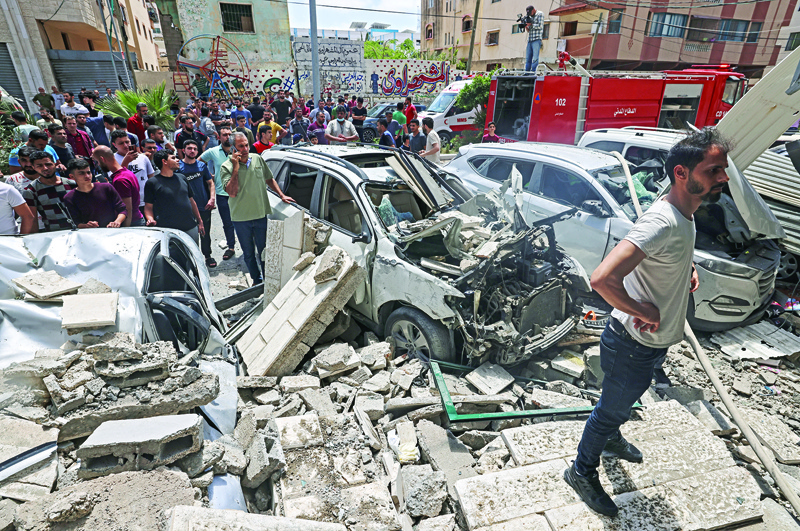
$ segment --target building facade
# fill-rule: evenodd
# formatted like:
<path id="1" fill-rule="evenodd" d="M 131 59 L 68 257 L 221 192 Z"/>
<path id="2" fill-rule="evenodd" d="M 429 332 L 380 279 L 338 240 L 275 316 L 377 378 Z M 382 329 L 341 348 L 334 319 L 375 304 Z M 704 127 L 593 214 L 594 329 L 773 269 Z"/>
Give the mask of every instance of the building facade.
<path id="1" fill-rule="evenodd" d="M 778 44 L 780 47 L 777 62 L 780 62 L 794 50 L 800 46 L 800 9 L 796 8 L 792 10 L 792 15 L 788 25 L 781 28 L 778 35 Z"/>
<path id="2" fill-rule="evenodd" d="M 557 59 L 557 18 L 555 25 L 549 15 L 551 3 L 540 0 L 482 0 L 477 21 L 475 15 L 476 0 L 421 0 L 421 50 L 430 57 L 442 53 L 454 58 L 453 62 L 466 61 L 469 54 L 471 35 L 474 25 L 475 31 L 472 64 L 472 71 L 490 71 L 496 68 L 520 69 L 524 67 L 526 45 L 528 36 L 516 23 L 518 15 L 524 14 L 527 6 L 532 5 L 544 14 L 544 28 L 540 62 L 553 64 Z"/>
<path id="3" fill-rule="evenodd" d="M 578 0 L 568 0 L 563 5 L 550 11 L 550 18 L 558 21 L 558 37 L 564 41 L 566 51 L 592 68 L 618 70 L 663 70 L 684 68 L 694 64 L 731 64 L 750 78 L 760 78 L 767 67 L 776 63 L 782 48 L 786 46 L 788 37 L 780 38 L 782 28 L 788 25 L 796 8 L 797 0 L 779 0 L 759 2 L 747 2 L 706 0 L 690 3 L 679 0 L 668 0 L 663 3 L 638 6 L 625 6 L 620 3 L 586 2 Z"/>
<path id="4" fill-rule="evenodd" d="M 144 0 L 121 0 L 112 2 L 116 17 L 110 17 L 109 2 L 98 3 L 92 0 L 73 0 L 69 2 L 54 0 L 0 0 L 0 78 L 0 84 L 10 93 L 27 104 L 28 109 L 34 112 L 37 108 L 31 99 L 37 92 L 38 87 L 44 87 L 49 93 L 51 85 L 56 85 L 60 90 L 79 91 L 82 86 L 104 92 L 106 87 L 117 89 L 131 84 L 131 77 L 125 74 L 116 35 L 127 47 L 134 70 L 159 71 L 158 52 L 152 34 L 152 26 Z M 109 48 L 109 40 L 115 51 L 116 61 L 112 64 Z"/>
<path id="5" fill-rule="evenodd" d="M 382 42 L 393 41 L 394 47 L 398 46 L 407 39 L 411 39 L 414 42 L 416 50 L 420 48 L 420 32 L 418 31 L 407 29 L 401 31 L 387 27 L 375 27 L 382 25 L 374 24 L 367 29 L 366 23 L 353 22 L 350 29 L 318 29 L 318 37 L 322 38 L 342 40 L 358 40 L 363 41 L 370 40 Z M 310 28 L 291 28 L 291 34 L 293 39 L 310 37 Z"/>

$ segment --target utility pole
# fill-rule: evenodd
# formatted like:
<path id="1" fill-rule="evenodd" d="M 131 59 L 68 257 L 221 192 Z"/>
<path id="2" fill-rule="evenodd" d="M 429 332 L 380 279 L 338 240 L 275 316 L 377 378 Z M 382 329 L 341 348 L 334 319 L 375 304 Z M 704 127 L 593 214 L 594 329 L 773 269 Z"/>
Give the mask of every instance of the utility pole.
<path id="1" fill-rule="evenodd" d="M 481 0 L 476 0 L 476 5 L 472 23 L 472 29 L 470 39 L 470 44 L 467 61 L 466 74 L 469 75 L 471 74 L 471 66 L 473 55 L 474 45 L 477 28 L 478 16 L 480 12 L 480 8 Z"/>
<path id="2" fill-rule="evenodd" d="M 588 61 L 586 68 L 588 70 L 590 70 L 592 65 L 593 55 L 598 33 L 602 30 L 603 13 L 601 13 L 597 22 L 597 26 L 593 36 Z"/>
<path id="3" fill-rule="evenodd" d="M 116 13 L 120 36 L 122 40 L 120 44 L 120 48 L 121 52 L 124 44 L 124 54 L 129 68 L 130 76 L 131 89 L 136 91 L 136 83 L 134 73 L 134 68 L 128 45 L 128 39 L 124 24 L 123 12 L 121 3 L 117 0 L 118 9 Z M 113 10 L 113 0 L 108 0 L 112 5 Z"/>
<path id="4" fill-rule="evenodd" d="M 315 104 L 318 104 L 319 98 L 321 98 L 320 75 L 319 55 L 318 51 L 317 28 L 316 5 L 316 0 L 309 0 L 310 18 L 310 34 L 311 44 L 313 96 Z"/>

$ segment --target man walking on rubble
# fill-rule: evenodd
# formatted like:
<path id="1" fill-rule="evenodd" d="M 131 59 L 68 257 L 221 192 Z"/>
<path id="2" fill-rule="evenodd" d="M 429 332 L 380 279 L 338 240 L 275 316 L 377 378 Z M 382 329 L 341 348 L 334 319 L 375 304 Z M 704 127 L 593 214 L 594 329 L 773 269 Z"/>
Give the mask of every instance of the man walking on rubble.
<path id="1" fill-rule="evenodd" d="M 601 486 L 597 471 L 601 454 L 605 450 L 627 461 L 642 462 L 642 453 L 622 437 L 619 427 L 629 419 L 632 406 L 649 387 L 656 364 L 665 358 L 669 346 L 682 340 L 689 294 L 698 288 L 698 277 L 692 261 L 695 237 L 694 213 L 704 201 L 717 202 L 728 179 L 725 171 L 730 145 L 713 129 L 707 128 L 690 135 L 671 148 L 664 166 L 672 184 L 668 194 L 641 216 L 628 234 L 599 265 L 592 275 L 591 285 L 614 309 L 601 338 L 601 366 L 605 374 L 601 398 L 586 423 L 575 461 L 564 473 L 565 479 L 591 509 L 608 516 L 615 516 L 619 509 Z"/>

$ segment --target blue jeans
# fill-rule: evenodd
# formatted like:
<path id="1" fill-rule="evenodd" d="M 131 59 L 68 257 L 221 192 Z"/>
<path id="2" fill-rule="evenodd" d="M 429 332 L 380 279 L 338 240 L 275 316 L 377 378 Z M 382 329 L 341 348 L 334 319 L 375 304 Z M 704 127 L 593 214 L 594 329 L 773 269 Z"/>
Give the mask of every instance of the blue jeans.
<path id="1" fill-rule="evenodd" d="M 241 246 L 245 263 L 254 285 L 262 282 L 262 272 L 265 266 L 262 258 L 266 243 L 267 217 L 241 222 L 234 221 L 233 224 Z"/>
<path id="2" fill-rule="evenodd" d="M 216 204 L 223 224 L 223 228 L 226 239 L 228 249 L 234 249 L 236 239 L 235 238 L 235 233 L 234 226 L 230 218 L 229 197 L 217 193 L 216 198 Z"/>
<path id="3" fill-rule="evenodd" d="M 668 348 L 655 348 L 644 346 L 626 335 L 617 332 L 612 326 L 620 330 L 625 330 L 618 321 L 612 320 L 602 334 L 600 343 L 601 367 L 604 373 L 601 398 L 586 423 L 582 438 L 578 447 L 578 455 L 575 461 L 576 471 L 582 475 L 588 475 L 599 466 L 600 457 L 608 439 L 619 431 L 619 427 L 630 418 L 632 406 L 644 393 L 650 385 L 655 365 L 665 357 Z"/>
<path id="4" fill-rule="evenodd" d="M 539 63 L 539 56 L 542 44 L 542 40 L 539 39 L 531 41 L 527 42 L 526 52 L 525 71 L 536 71 Z"/>

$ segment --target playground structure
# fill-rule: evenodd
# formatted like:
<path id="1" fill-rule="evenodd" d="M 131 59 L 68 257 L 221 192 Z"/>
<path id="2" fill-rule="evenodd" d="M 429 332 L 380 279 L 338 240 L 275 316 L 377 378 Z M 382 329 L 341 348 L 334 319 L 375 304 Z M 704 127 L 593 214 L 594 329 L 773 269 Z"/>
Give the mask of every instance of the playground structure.
<path id="1" fill-rule="evenodd" d="M 253 83 L 249 66 L 242 52 L 229 40 L 218 35 L 205 34 L 196 36 L 185 42 L 178 53 L 177 62 L 178 71 L 173 73 L 173 80 L 176 91 L 189 93 L 193 96 L 207 97 L 212 96 L 229 98 L 238 97 L 252 97 L 256 93 L 250 88 Z M 198 59 L 188 59 L 187 55 L 194 55 Z"/>

